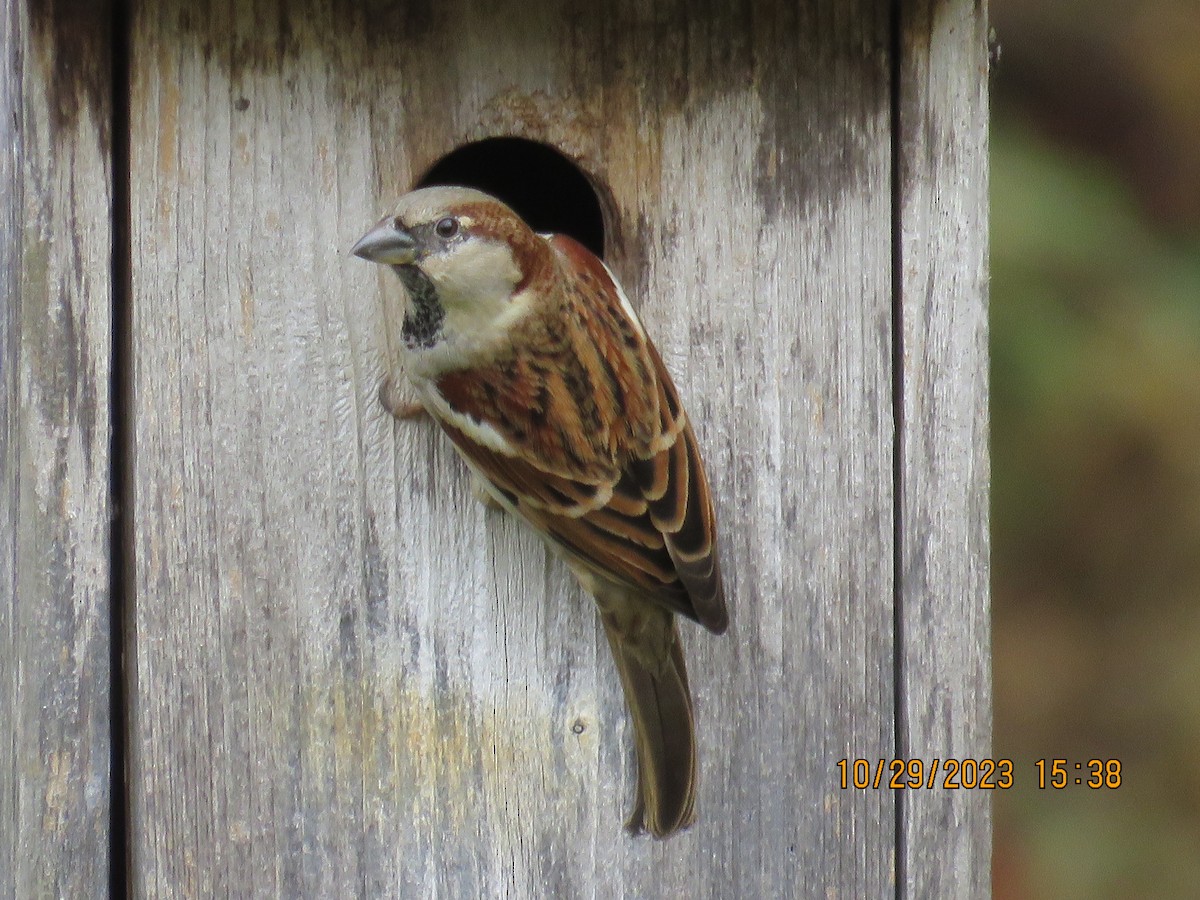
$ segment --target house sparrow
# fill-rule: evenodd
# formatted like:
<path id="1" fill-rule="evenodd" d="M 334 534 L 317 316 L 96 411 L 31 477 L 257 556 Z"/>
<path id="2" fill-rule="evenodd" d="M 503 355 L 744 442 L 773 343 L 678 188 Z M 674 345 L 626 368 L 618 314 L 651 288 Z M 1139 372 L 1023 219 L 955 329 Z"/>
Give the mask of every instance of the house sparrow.
<path id="1" fill-rule="evenodd" d="M 422 406 L 445 431 L 492 501 L 527 522 L 567 563 L 585 590 L 595 598 L 633 720 L 639 771 L 637 793 L 628 828 L 666 837 L 694 820 L 696 756 L 692 702 L 674 613 L 681 613 L 720 634 L 729 624 L 716 550 L 714 512 L 699 449 L 672 382 L 626 296 L 605 264 L 569 236 L 537 234 L 504 203 L 473 189 L 434 186 L 414 191 L 351 249 L 356 256 L 393 268 L 405 287 L 402 364 Z"/>

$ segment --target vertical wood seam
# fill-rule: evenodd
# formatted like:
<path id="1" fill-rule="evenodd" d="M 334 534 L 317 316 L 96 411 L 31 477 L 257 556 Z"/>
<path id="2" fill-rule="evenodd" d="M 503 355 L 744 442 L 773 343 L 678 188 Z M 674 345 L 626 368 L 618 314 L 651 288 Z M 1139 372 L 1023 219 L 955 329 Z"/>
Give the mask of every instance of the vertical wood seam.
<path id="1" fill-rule="evenodd" d="M 904 445 L 903 266 L 901 163 L 901 106 L 902 0 L 892 0 L 890 12 L 890 116 L 892 316 L 892 407 L 893 429 L 892 475 L 893 509 L 892 577 L 893 653 L 893 699 L 894 759 L 907 759 L 909 748 L 907 729 L 907 705 L 904 701 L 905 677 L 905 647 L 903 621 L 903 514 L 905 449 Z M 896 791 L 894 807 L 894 837 L 893 854 L 894 892 L 896 900 L 904 900 L 907 884 L 906 791 Z"/>
<path id="2" fill-rule="evenodd" d="M 133 692 L 127 679 L 133 670 L 126 662 L 126 639 L 133 616 L 134 535 L 131 467 L 133 459 L 132 301 L 131 278 L 132 265 L 131 226 L 130 76 L 131 18 L 127 0 L 113 0 L 110 10 L 111 170 L 111 271 L 110 452 L 109 456 L 112 511 L 110 538 L 110 748 L 109 897 L 128 897 L 130 867 L 128 749 L 130 745 L 130 712 L 128 704 Z"/>

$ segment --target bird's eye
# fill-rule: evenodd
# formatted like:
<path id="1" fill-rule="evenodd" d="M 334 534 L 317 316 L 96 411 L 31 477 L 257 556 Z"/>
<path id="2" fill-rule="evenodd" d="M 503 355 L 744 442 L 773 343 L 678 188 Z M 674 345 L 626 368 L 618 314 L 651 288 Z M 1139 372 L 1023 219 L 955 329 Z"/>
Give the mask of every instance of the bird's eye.
<path id="1" fill-rule="evenodd" d="M 441 219 L 436 223 L 435 228 L 436 234 L 443 239 L 449 239 L 454 237 L 459 231 L 459 224 L 458 220 L 452 217 L 446 217 Z"/>

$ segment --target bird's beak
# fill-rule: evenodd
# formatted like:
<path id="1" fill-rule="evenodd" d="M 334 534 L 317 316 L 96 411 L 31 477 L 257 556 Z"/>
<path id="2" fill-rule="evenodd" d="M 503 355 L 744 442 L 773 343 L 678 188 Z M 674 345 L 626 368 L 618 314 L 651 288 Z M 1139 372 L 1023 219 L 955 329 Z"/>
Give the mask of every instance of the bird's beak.
<path id="1" fill-rule="evenodd" d="M 381 222 L 358 241 L 350 250 L 353 255 L 375 263 L 387 265 L 405 265 L 413 263 L 416 258 L 416 242 L 411 234 L 397 225 L 395 218 L 389 217 Z"/>

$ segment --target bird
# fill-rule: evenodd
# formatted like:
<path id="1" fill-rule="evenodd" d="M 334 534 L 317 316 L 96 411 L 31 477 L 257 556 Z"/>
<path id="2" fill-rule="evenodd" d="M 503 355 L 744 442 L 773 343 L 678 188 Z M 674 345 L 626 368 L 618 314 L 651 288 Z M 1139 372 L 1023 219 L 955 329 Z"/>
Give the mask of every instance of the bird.
<path id="1" fill-rule="evenodd" d="M 716 544 L 716 522 L 710 488 L 692 426 L 663 362 L 616 277 L 602 260 L 566 234 L 537 234 L 508 204 L 469 187 L 435 186 L 411 191 L 351 248 L 352 255 L 393 269 L 404 289 L 401 338 L 394 371 L 408 379 L 420 405 L 400 406 L 381 397 L 399 419 L 425 412 L 441 427 L 471 471 L 480 498 L 522 519 L 560 556 L 595 603 L 617 668 L 633 726 L 638 773 L 628 831 L 665 838 L 693 824 L 698 781 L 694 709 L 676 619 L 678 613 L 718 634 L 726 631 L 729 620 Z"/>

